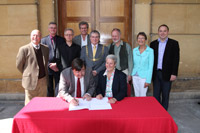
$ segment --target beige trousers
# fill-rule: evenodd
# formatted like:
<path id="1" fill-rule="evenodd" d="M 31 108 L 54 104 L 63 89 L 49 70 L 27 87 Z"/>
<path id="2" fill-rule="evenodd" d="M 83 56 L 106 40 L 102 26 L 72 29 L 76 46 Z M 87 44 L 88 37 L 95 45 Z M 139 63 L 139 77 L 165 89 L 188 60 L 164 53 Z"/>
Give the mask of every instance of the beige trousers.
<path id="1" fill-rule="evenodd" d="M 36 87 L 35 90 L 26 90 L 25 88 L 25 105 L 27 105 L 30 101 L 32 98 L 37 97 L 46 97 L 47 95 L 47 86 L 46 75 L 44 78 L 38 79 L 38 82 Z"/>

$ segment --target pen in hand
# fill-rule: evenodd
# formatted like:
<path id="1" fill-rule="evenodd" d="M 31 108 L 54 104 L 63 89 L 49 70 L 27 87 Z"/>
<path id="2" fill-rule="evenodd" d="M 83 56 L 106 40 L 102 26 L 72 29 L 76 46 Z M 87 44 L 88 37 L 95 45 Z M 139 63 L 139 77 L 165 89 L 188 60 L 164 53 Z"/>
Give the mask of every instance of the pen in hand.
<path id="1" fill-rule="evenodd" d="M 75 98 L 74 98 L 70 101 L 70 105 L 71 104 L 75 106 L 78 106 L 79 104 L 79 100 Z"/>

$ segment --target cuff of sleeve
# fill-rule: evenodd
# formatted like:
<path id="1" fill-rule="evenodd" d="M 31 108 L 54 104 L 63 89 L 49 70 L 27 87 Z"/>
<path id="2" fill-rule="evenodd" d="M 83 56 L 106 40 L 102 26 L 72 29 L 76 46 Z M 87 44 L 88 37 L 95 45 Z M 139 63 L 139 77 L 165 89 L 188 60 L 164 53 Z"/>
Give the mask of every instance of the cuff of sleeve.
<path id="1" fill-rule="evenodd" d="M 113 97 L 113 101 L 114 99 L 116 103 L 117 99 Z"/>
<path id="2" fill-rule="evenodd" d="M 75 98 L 71 97 L 65 100 L 68 102 L 71 102 L 72 98 L 73 99 Z"/>
<path id="3" fill-rule="evenodd" d="M 92 96 L 88 93 L 85 93 L 90 96 Z"/>
<path id="4" fill-rule="evenodd" d="M 146 79 L 146 83 L 151 84 L 151 81 L 147 80 Z"/>

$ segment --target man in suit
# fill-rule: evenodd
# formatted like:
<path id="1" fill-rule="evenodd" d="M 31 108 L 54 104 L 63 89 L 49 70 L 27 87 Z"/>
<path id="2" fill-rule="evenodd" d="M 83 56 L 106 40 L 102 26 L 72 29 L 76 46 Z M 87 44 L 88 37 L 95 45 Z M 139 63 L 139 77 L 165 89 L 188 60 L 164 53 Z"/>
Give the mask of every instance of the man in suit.
<path id="1" fill-rule="evenodd" d="M 81 49 L 81 59 L 86 62 L 86 67 L 88 67 L 92 69 L 93 70 L 92 72 L 95 79 L 95 83 L 97 84 L 98 82 L 98 78 L 97 74 L 104 69 L 105 69 L 105 61 L 106 57 L 108 54 L 108 48 L 105 46 L 101 44 L 99 44 L 100 37 L 100 33 L 98 31 L 94 30 L 92 32 L 91 30 L 90 37 L 91 43 L 85 46 Z"/>
<path id="2" fill-rule="evenodd" d="M 178 41 L 168 38 L 169 29 L 167 25 L 164 24 L 159 26 L 158 31 L 159 39 L 155 40 L 154 41 L 150 43 L 150 47 L 153 48 L 154 52 L 154 59 L 153 78 L 153 89 L 154 87 L 153 93 L 154 97 L 159 101 L 166 110 L 168 109 L 169 97 L 169 95 L 171 88 L 172 81 L 175 81 L 177 77 L 178 73 L 179 59 L 180 54 L 179 53 L 179 45 Z M 160 96 L 162 92 L 162 101 L 160 100 Z"/>
<path id="3" fill-rule="evenodd" d="M 86 67 L 84 63 L 80 58 L 77 58 L 72 61 L 72 67 L 66 69 L 62 71 L 60 78 L 59 86 L 59 90 L 58 97 L 59 97 L 74 105 L 78 105 L 78 100 L 73 97 L 83 97 L 83 99 L 90 100 L 91 100 L 91 96 L 93 95 L 95 89 L 95 85 L 91 69 Z"/>
<path id="4" fill-rule="evenodd" d="M 57 24 L 54 22 L 50 22 L 48 26 L 49 35 L 43 38 L 42 37 L 41 43 L 47 45 L 49 48 L 49 58 L 48 69 L 49 81 L 47 91 L 47 96 L 49 97 L 53 97 L 55 93 L 55 97 L 57 94 L 56 90 L 58 89 L 56 88 L 59 82 L 60 73 L 56 63 L 56 53 L 58 46 L 65 42 L 65 39 L 57 35 Z M 54 84 L 53 86 L 54 81 L 55 79 L 55 92 L 54 89 Z"/>
<path id="5" fill-rule="evenodd" d="M 72 40 L 74 33 L 73 29 L 68 28 L 66 29 L 65 29 L 64 33 L 64 37 L 66 41 L 67 42 L 65 42 L 60 45 L 59 46 L 57 50 L 58 50 L 56 57 L 56 60 L 58 68 L 60 72 L 66 68 L 71 67 L 71 62 L 72 64 L 73 59 L 78 58 L 80 58 L 81 47 L 78 45 L 72 42 Z"/>
<path id="6" fill-rule="evenodd" d="M 90 38 L 89 40 L 88 30 L 89 26 L 87 22 L 83 21 L 82 20 L 79 24 L 79 29 L 81 34 L 74 37 L 73 40 L 74 43 L 82 47 L 88 44 L 90 44 Z"/>
<path id="7" fill-rule="evenodd" d="M 48 73 L 47 67 L 49 55 L 49 49 L 47 46 L 40 44 L 41 36 L 41 34 L 39 30 L 33 30 L 31 33 L 31 43 L 28 44 L 24 46 L 20 47 L 19 51 L 16 58 L 16 66 L 18 70 L 22 73 L 22 85 L 25 89 L 25 106 L 33 97 L 40 96 L 38 97 L 43 97 L 47 96 L 47 91 Z"/>
<path id="8" fill-rule="evenodd" d="M 114 28 L 111 33 L 112 38 L 113 42 L 109 45 L 109 54 L 113 54 L 116 55 L 117 59 L 116 69 L 117 67 L 117 69 L 122 71 L 123 72 L 127 75 L 127 82 L 131 81 L 132 77 L 133 61 L 132 49 L 129 44 L 121 40 L 121 33 L 120 29 L 116 28 Z"/>

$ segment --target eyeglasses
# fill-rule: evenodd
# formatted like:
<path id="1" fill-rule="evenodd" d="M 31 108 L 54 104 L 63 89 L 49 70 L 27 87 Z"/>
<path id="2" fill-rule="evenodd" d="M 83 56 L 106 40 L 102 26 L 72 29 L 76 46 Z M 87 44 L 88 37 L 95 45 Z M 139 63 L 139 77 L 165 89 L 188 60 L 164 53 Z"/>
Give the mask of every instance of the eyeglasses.
<path id="1" fill-rule="evenodd" d="M 65 36 L 73 36 L 73 34 L 65 34 Z"/>
<path id="2" fill-rule="evenodd" d="M 138 40 L 145 40 L 145 38 L 138 38 Z"/>
<path id="3" fill-rule="evenodd" d="M 55 27 L 48 27 L 51 29 L 58 29 Z"/>
<path id="4" fill-rule="evenodd" d="M 80 27 L 80 29 L 89 29 L 86 27 Z"/>
<path id="5" fill-rule="evenodd" d="M 98 36 L 91 36 L 91 38 L 95 38 L 95 39 L 100 37 Z"/>

